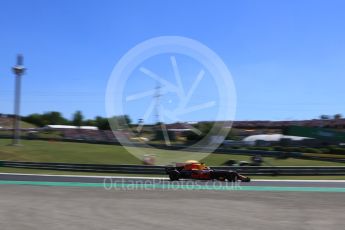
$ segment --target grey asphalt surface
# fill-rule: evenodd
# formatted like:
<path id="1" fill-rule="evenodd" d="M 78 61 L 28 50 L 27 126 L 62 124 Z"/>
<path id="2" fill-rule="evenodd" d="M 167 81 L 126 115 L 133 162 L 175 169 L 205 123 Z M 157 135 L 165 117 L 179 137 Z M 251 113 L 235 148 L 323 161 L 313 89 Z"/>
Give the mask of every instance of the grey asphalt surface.
<path id="1" fill-rule="evenodd" d="M 144 230 L 161 229 L 170 230 L 175 229 L 198 230 L 228 229 L 241 230 L 266 230 L 270 229 L 277 230 L 283 229 L 296 230 L 338 230 L 344 227 L 344 210 L 345 197 L 344 193 L 272 192 L 226 191 L 187 191 L 183 190 L 173 191 L 161 190 L 141 191 L 107 190 L 102 188 L 62 187 L 15 185 L 0 185 L 0 229 L 9 230 L 63 229 L 78 230 L 104 230 L 131 230 L 137 229 Z"/>
<path id="2" fill-rule="evenodd" d="M 62 176 L 51 176 L 29 175 L 0 174 L 0 180 L 21 181 L 38 181 L 61 182 L 71 182 L 94 183 L 103 183 L 105 177 L 76 177 L 70 176 L 66 177 Z M 345 182 L 328 182 L 308 181 L 310 182 L 302 181 L 253 181 L 249 183 L 241 183 L 241 186 L 267 186 L 290 187 L 332 187 L 345 188 Z M 167 178 L 163 180 L 157 179 L 149 179 L 151 178 L 143 179 L 117 178 L 112 177 L 106 177 L 109 178 L 113 178 L 110 180 L 114 183 L 122 183 L 137 184 L 144 183 L 150 181 L 154 182 L 156 184 L 167 184 L 171 183 Z M 174 184 L 184 185 L 185 184 L 189 184 L 192 180 L 182 180 L 177 182 L 175 180 Z M 201 181 L 193 180 L 193 184 L 198 185 L 202 185 L 210 182 L 208 181 Z M 215 181 L 221 185 L 226 185 L 226 183 Z"/>

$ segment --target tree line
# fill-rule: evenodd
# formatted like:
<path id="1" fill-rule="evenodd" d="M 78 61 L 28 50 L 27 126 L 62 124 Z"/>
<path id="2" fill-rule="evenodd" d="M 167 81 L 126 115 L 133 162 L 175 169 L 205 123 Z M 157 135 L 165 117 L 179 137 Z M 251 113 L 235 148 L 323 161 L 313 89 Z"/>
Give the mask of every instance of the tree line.
<path id="1" fill-rule="evenodd" d="M 81 111 L 77 111 L 72 115 L 71 119 L 64 118 L 60 112 L 54 111 L 46 112 L 41 114 L 37 113 L 31 114 L 27 116 L 23 116 L 21 119 L 26 122 L 33 124 L 39 127 L 43 127 L 49 125 L 63 125 L 86 126 L 95 126 L 102 130 L 110 130 L 110 126 L 109 121 L 115 121 L 115 125 L 120 125 L 131 124 L 132 122 L 129 116 L 125 115 L 115 116 L 109 119 L 105 117 L 97 116 L 93 119 L 85 119 L 85 118 Z"/>
<path id="2" fill-rule="evenodd" d="M 334 115 L 320 115 L 320 119 L 325 120 L 329 120 L 333 119 L 338 120 L 336 119 L 341 119 L 343 118 L 342 114 L 336 114 Z"/>

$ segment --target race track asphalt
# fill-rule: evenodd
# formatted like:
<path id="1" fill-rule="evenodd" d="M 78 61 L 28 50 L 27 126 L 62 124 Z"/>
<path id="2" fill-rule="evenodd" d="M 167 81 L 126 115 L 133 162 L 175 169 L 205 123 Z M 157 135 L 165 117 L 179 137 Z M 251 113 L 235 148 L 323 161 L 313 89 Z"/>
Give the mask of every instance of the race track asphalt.
<path id="1" fill-rule="evenodd" d="M 96 177 L 42 176 L 0 174 L 0 182 L 21 182 L 26 180 L 27 184 L 0 184 L 0 229 L 13 230 L 54 229 L 88 230 L 103 229 L 130 230 L 138 229 L 143 230 L 162 229 L 169 230 L 176 229 L 197 230 L 201 229 L 210 230 L 214 229 L 255 230 L 278 230 L 282 229 L 303 230 L 337 230 L 344 228 L 345 192 L 323 192 L 259 191 L 230 190 L 226 191 L 205 190 L 139 189 L 128 190 L 121 188 L 115 188 L 107 190 L 102 186 L 95 187 L 89 186 L 46 186 L 42 184 L 30 184 L 30 182 L 90 183 L 95 184 L 102 184 L 104 179 Z M 274 186 L 302 186 L 325 187 L 344 187 L 344 182 L 283 182 L 257 181 L 244 185 L 249 186 Z M 136 181 L 143 182 L 144 179 L 114 178 L 117 183 L 132 183 Z M 164 179 L 154 183 L 171 183 Z M 189 181 L 180 181 L 181 185 Z"/>
<path id="2" fill-rule="evenodd" d="M 103 183 L 109 179 L 114 183 L 118 183 L 137 184 L 150 182 L 157 184 L 167 184 L 171 183 L 167 177 L 146 177 L 119 177 L 111 176 L 107 177 L 103 176 L 83 176 L 46 175 L 24 174 L 20 174 L 0 173 L 0 181 L 36 181 L 47 182 L 45 181 L 54 182 L 69 182 L 92 183 Z M 310 180 L 254 180 L 249 183 L 240 183 L 241 186 L 266 186 L 289 187 L 322 187 L 333 188 L 331 187 L 340 188 L 345 188 L 345 181 L 343 180 L 336 181 L 336 180 L 321 181 L 315 180 L 316 181 Z M 172 184 L 179 185 L 191 185 L 191 180 L 179 180 L 181 181 L 176 181 Z M 193 184 L 197 185 L 201 185 L 210 184 L 210 181 L 201 181 L 193 180 Z M 220 185 L 229 185 L 229 183 L 224 183 L 215 181 L 215 184 Z"/>

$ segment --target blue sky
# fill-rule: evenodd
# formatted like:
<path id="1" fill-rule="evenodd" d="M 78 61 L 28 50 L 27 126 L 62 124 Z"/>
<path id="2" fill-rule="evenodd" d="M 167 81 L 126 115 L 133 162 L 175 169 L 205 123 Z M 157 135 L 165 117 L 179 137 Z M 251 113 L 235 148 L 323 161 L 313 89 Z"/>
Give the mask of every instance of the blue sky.
<path id="1" fill-rule="evenodd" d="M 22 114 L 49 111 L 60 111 L 68 118 L 76 110 L 82 110 L 88 119 L 98 115 L 105 116 L 105 91 L 108 79 L 117 61 L 130 49 L 137 44 L 150 38 L 159 36 L 174 35 L 187 37 L 200 41 L 218 54 L 231 71 L 237 91 L 237 105 L 236 120 L 270 119 L 275 120 L 315 118 L 322 114 L 345 113 L 344 92 L 345 76 L 345 1 L 288 0 L 214 1 L 192 0 L 156 1 L 150 0 L 86 1 L 0 0 L 0 113 L 12 113 L 14 81 L 10 68 L 14 64 L 16 53 L 23 53 L 28 70 L 23 79 L 22 104 Z M 208 119 L 212 114 L 212 109 L 184 117 L 183 120 Z M 213 95 L 216 89 L 209 88 L 207 84 L 201 84 L 198 89 L 199 95 Z M 136 120 L 145 112 L 137 107 L 128 106 L 128 113 Z M 171 101 L 163 96 L 162 103 Z M 162 65 L 157 65 L 158 71 L 163 71 Z M 202 96 L 194 98 L 195 104 Z M 189 74 L 185 80 L 189 81 Z"/>

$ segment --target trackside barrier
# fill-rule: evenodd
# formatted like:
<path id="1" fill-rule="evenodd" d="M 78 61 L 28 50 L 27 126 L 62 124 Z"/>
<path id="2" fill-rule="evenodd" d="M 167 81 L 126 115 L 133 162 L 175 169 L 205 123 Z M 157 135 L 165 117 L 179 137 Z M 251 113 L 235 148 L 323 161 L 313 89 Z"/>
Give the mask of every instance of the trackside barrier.
<path id="1" fill-rule="evenodd" d="M 143 174 L 164 175 L 166 166 L 129 165 L 120 165 L 98 164 L 83 164 L 61 163 L 32 162 L 4 161 L 0 161 L 0 167 L 23 168 L 35 169 L 54 170 L 72 171 L 89 172 L 119 173 L 128 174 Z M 322 166 L 217 166 L 211 168 L 221 170 L 235 170 L 246 175 L 345 175 L 345 166 L 330 166 L 326 167 Z"/>

